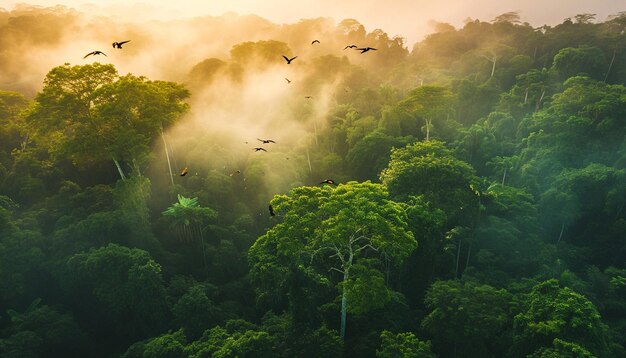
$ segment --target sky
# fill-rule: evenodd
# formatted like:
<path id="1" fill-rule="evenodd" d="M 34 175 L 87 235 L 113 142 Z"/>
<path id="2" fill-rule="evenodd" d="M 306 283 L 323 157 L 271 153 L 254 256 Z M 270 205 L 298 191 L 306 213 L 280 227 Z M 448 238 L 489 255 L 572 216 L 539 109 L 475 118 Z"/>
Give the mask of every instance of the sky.
<path id="1" fill-rule="evenodd" d="M 559 24 L 564 18 L 583 13 L 597 13 L 596 19 L 603 22 L 608 15 L 626 10 L 626 0 L 521 0 L 394 0 L 383 1 L 363 0 L 188 0 L 162 0 L 144 1 L 120 0 L 100 1 L 70 0 L 34 0 L 26 1 L 0 0 L 0 7 L 9 10 L 19 3 L 43 6 L 63 5 L 79 10 L 109 15 L 114 13 L 123 19 L 133 20 L 189 18 L 199 16 L 218 16 L 228 12 L 234 12 L 240 14 L 255 14 L 277 23 L 292 23 L 304 18 L 331 17 L 338 22 L 346 18 L 354 18 L 363 24 L 368 32 L 378 28 L 382 29 L 392 37 L 398 35 L 407 39 L 409 47 L 432 30 L 431 25 L 433 21 L 450 23 L 457 28 L 463 26 L 464 20 L 468 17 L 488 22 L 498 15 L 511 11 L 519 11 L 522 22 L 528 22 L 534 26 Z"/>

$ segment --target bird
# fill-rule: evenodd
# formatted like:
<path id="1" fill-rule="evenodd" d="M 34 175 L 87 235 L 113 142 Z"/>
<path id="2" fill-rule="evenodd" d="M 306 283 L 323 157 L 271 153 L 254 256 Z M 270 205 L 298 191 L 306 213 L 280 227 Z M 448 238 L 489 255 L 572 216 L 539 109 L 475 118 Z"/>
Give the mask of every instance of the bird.
<path id="1" fill-rule="evenodd" d="M 268 207 L 269 211 L 269 212 L 271 216 L 275 216 L 275 214 L 273 208 L 271 204 L 270 203 Z"/>
<path id="2" fill-rule="evenodd" d="M 267 152 L 267 150 L 261 147 L 257 147 L 253 149 L 256 151 L 254 152 L 263 151 Z"/>
<path id="3" fill-rule="evenodd" d="M 294 57 L 290 59 L 287 57 L 283 55 L 282 57 L 287 61 L 287 64 L 290 64 L 293 60 L 297 58 L 297 56 L 294 56 Z"/>
<path id="4" fill-rule="evenodd" d="M 270 139 L 261 139 L 257 138 L 258 141 L 260 141 L 265 144 L 272 143 L 276 143 L 276 142 Z"/>
<path id="5" fill-rule="evenodd" d="M 361 54 L 367 52 L 371 50 L 377 50 L 376 48 L 366 47 L 364 48 L 356 48 L 356 50 L 360 50 L 361 52 Z"/>
<path id="6" fill-rule="evenodd" d="M 316 43 L 318 43 L 319 45 L 320 41 L 316 39 L 317 40 L 312 41 L 311 44 L 312 45 Z"/>
<path id="7" fill-rule="evenodd" d="M 83 57 L 84 59 L 91 55 L 104 55 L 108 57 L 104 52 L 96 50 L 97 51 L 93 51 L 87 54 Z"/>
<path id="8" fill-rule="evenodd" d="M 237 174 L 241 173 L 241 171 L 239 170 L 237 170 L 233 172 L 230 174 L 231 177 Z"/>
<path id="9" fill-rule="evenodd" d="M 117 42 L 113 42 L 112 44 L 113 48 L 122 49 L 122 45 L 128 42 L 130 42 L 130 40 L 125 40 L 127 41 Z"/>
<path id="10" fill-rule="evenodd" d="M 290 82 L 292 81 L 287 78 L 284 79 L 288 82 L 286 83 L 292 83 Z"/>
<path id="11" fill-rule="evenodd" d="M 337 185 L 334 180 L 330 179 L 325 179 L 324 181 L 320 182 L 320 184 L 324 184 Z"/>
<path id="12" fill-rule="evenodd" d="M 184 176 L 188 174 L 188 169 L 189 168 L 185 167 L 181 170 L 181 172 L 180 176 Z"/>
<path id="13" fill-rule="evenodd" d="M 306 99 L 310 99 L 313 97 L 311 96 L 305 96 Z"/>
<path id="14" fill-rule="evenodd" d="M 350 48 L 356 48 L 359 46 L 353 45 L 349 45 L 345 47 L 344 50 Z"/>

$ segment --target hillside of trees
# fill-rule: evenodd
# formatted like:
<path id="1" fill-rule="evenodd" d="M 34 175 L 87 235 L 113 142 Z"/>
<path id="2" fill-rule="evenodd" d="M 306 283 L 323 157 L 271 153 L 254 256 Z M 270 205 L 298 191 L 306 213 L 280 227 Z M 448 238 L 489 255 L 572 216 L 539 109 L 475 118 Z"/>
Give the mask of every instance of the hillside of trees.
<path id="1" fill-rule="evenodd" d="M 37 88 L 21 81 L 16 69 L 30 70 L 42 65 L 0 51 L 0 74 L 17 82 L 0 83 L 0 357 L 27 357 L 626 357 L 626 11 L 598 21 L 593 14 L 580 14 L 552 27 L 533 28 L 512 11 L 487 21 L 469 19 L 462 28 L 437 23 L 434 32 L 413 46 L 378 29 L 369 32 L 356 20 L 311 19 L 280 26 L 255 17 L 200 18 L 171 28 L 195 27 L 201 35 L 218 26 L 243 28 L 228 48 L 181 65 L 161 78 L 124 72 L 114 62 L 126 53 L 119 51 L 108 57 L 50 65 Z M 0 48 L 8 48 L 18 40 L 40 51 L 59 47 L 78 15 L 61 9 L 0 12 Z M 139 36 L 124 47 L 130 50 L 148 36 L 129 25 L 126 29 Z M 364 53 L 343 47 L 351 44 L 378 49 Z M 58 24 L 45 38 L 40 24 Z M 299 57 L 288 66 L 281 56 Z"/>

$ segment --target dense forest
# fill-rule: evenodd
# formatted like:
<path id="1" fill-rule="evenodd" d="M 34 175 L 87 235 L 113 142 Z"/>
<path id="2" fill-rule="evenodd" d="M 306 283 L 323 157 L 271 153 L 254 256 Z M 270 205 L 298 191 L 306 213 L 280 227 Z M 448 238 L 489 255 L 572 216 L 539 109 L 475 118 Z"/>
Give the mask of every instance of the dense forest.
<path id="1" fill-rule="evenodd" d="M 85 21 L 74 9 L 25 7 L 0 13 L 0 357 L 626 357 L 626 11 L 602 20 L 582 13 L 553 26 L 532 27 L 512 11 L 489 21 L 468 18 L 462 29 L 438 22 L 432 33 L 413 46 L 378 29 L 369 32 L 356 20 L 309 19 L 281 26 L 254 16 L 227 15 L 167 23 L 126 24 L 102 17 Z M 193 31 L 196 36 L 167 38 L 167 31 Z M 82 48 L 74 57 L 58 55 L 72 46 Z M 111 49 L 111 42 L 131 39 L 122 49 Z M 108 57 L 83 55 L 100 47 Z M 348 45 L 377 49 L 361 53 Z M 220 47 L 206 44 L 212 37 L 219 38 Z M 106 34 L 115 25 L 118 39 Z M 183 53 L 196 40 L 196 50 Z"/>

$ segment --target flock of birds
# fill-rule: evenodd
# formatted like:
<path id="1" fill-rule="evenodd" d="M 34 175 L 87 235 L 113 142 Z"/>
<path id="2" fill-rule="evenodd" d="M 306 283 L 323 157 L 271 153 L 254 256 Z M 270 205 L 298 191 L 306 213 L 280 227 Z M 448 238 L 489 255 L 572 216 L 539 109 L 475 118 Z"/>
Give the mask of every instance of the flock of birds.
<path id="1" fill-rule="evenodd" d="M 359 47 L 356 45 L 352 44 L 345 47 L 344 50 L 349 49 L 359 50 L 361 54 L 371 51 L 376 51 L 376 48 L 368 47 Z M 132 40 L 124 40 L 126 41 L 114 42 L 112 44 L 113 49 L 122 49 L 124 45 Z M 83 60 L 90 56 L 105 55 L 103 56 L 109 57 L 102 51 L 96 50 L 84 55 Z M 332 179 L 326 179 L 318 184 L 338 185 L 333 179 Z M 288 65 L 292 63 L 298 56 L 293 56 L 292 59 L 282 54 L 282 56 Z M 264 144 L 276 143 L 273 139 L 263 139 L 257 138 L 257 140 Z M 183 177 L 189 173 L 188 167 L 184 167 L 181 171 L 180 176 Z M 256 152 L 262 151 L 267 152 L 266 148 L 260 147 L 255 147 L 252 149 Z M 270 216 L 275 216 L 275 213 L 271 204 L 268 207 Z M 231 177 L 242 172 L 240 170 L 236 170 L 230 174 Z M 320 44 L 320 41 L 316 39 L 311 42 L 311 45 Z M 287 78 L 285 79 L 289 85 L 292 81 Z M 304 96 L 308 99 L 312 98 L 312 96 Z"/>

